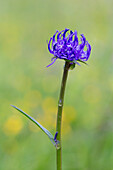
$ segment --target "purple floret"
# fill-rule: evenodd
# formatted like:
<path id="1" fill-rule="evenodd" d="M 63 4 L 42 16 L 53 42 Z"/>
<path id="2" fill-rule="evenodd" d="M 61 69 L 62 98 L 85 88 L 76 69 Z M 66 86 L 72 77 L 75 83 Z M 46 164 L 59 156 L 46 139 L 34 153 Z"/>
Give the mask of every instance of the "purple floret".
<path id="1" fill-rule="evenodd" d="M 55 56 L 51 59 L 52 63 L 51 64 L 46 67 L 48 67 L 53 64 L 56 60 L 57 59 L 62 59 L 67 60 L 71 63 L 79 63 L 76 61 L 79 61 L 84 62 L 88 60 L 91 52 L 91 46 L 88 42 L 83 34 L 81 34 L 81 39 L 80 43 L 78 40 L 77 33 L 76 29 L 74 32 L 66 28 L 65 30 L 61 31 L 62 32 L 56 31 L 56 33 L 50 39 L 48 45 L 48 49 L 50 53 L 54 55 Z M 86 50 L 84 49 L 85 47 L 86 49 Z"/>

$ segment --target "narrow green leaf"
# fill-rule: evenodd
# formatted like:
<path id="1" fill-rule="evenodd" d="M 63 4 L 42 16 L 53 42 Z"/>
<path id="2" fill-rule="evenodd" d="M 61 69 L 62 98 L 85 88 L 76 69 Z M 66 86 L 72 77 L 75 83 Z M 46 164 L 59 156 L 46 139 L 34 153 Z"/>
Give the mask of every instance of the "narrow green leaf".
<path id="1" fill-rule="evenodd" d="M 38 122 L 33 118 L 26 113 L 20 109 L 13 105 L 11 105 L 11 106 L 20 112 L 34 123 L 48 136 L 54 146 L 56 146 L 56 143 L 55 143 L 53 135 L 45 128 Z"/>

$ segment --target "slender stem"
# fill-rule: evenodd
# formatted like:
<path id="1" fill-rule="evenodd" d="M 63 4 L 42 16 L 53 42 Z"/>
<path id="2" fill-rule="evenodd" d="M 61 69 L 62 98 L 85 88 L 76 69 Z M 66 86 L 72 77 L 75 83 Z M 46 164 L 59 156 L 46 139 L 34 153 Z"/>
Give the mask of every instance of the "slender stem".
<path id="1" fill-rule="evenodd" d="M 62 116 L 63 104 L 64 100 L 64 96 L 66 84 L 67 76 L 68 76 L 68 72 L 70 65 L 70 63 L 66 61 L 65 63 L 63 75 L 61 86 L 60 94 L 59 99 L 58 106 L 57 119 L 57 123 L 56 130 L 58 133 L 57 139 L 59 142 L 59 146 L 56 150 L 57 166 L 57 170 L 62 170 L 62 152 L 61 137 L 61 130 Z"/>

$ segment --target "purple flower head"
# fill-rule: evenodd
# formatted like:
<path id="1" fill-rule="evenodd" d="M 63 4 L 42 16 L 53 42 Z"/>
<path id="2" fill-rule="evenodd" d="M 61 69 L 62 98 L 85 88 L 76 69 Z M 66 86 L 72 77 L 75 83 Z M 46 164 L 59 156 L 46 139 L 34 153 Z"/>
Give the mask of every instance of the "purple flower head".
<path id="1" fill-rule="evenodd" d="M 75 30 L 74 32 L 66 28 L 65 30 L 58 32 L 60 31 L 56 31 L 56 33 L 50 39 L 48 43 L 48 49 L 50 53 L 54 55 L 55 56 L 51 59 L 52 63 L 51 64 L 46 67 L 48 67 L 54 63 L 57 59 L 63 59 L 68 61 L 72 64 L 79 64 L 78 61 L 83 62 L 87 61 L 89 58 L 91 51 L 91 46 L 88 42 L 83 34 L 81 34 L 81 41 L 79 41 L 77 35 L 77 31 Z"/>

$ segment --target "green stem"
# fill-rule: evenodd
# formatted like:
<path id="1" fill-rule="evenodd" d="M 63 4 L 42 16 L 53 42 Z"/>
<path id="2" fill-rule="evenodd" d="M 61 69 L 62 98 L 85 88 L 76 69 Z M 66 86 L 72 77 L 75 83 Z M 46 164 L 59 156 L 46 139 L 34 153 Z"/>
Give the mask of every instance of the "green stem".
<path id="1" fill-rule="evenodd" d="M 59 142 L 59 146 L 56 150 L 57 166 L 57 170 L 62 170 L 62 152 L 61 137 L 61 128 L 62 116 L 63 104 L 64 100 L 64 96 L 66 84 L 67 76 L 68 76 L 68 72 L 70 65 L 70 63 L 66 61 L 65 63 L 63 75 L 61 86 L 60 95 L 58 105 L 57 121 L 57 125 L 56 130 L 58 133 L 57 139 Z"/>

